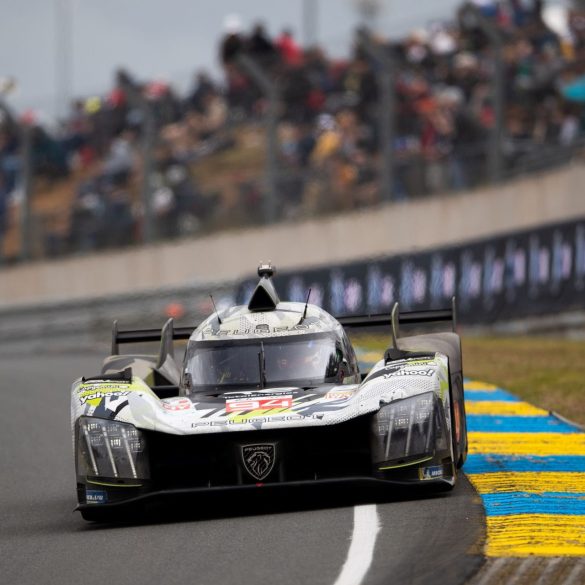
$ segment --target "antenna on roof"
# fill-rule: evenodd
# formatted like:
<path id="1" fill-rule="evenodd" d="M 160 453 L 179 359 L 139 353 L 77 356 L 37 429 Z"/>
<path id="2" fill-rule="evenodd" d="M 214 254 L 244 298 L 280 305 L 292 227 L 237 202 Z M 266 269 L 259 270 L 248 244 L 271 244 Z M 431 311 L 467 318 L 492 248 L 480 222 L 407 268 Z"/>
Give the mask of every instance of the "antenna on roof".
<path id="1" fill-rule="evenodd" d="M 216 306 L 212 295 L 211 294 L 209 295 L 213 305 L 215 311 L 217 316 L 218 322 L 221 326 L 222 322 L 219 313 Z"/>
<path id="2" fill-rule="evenodd" d="M 312 288 L 309 288 L 307 296 L 303 314 L 298 324 L 299 325 L 303 322 L 306 317 L 308 306 L 310 296 Z"/>

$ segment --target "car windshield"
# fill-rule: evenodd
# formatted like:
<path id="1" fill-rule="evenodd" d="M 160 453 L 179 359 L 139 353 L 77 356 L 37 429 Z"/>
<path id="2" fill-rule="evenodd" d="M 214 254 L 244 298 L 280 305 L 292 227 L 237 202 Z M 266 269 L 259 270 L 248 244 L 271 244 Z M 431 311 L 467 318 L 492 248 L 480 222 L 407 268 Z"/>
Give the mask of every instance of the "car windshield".
<path id="1" fill-rule="evenodd" d="M 271 386 L 280 385 L 311 385 L 336 380 L 342 358 L 342 352 L 334 334 L 307 334 L 300 336 L 287 336 L 265 339 L 256 339 L 196 342 L 189 347 L 185 372 L 186 376 L 186 384 L 193 392 L 201 388 L 232 386 L 261 386 L 261 371 L 264 370 L 265 384 Z"/>

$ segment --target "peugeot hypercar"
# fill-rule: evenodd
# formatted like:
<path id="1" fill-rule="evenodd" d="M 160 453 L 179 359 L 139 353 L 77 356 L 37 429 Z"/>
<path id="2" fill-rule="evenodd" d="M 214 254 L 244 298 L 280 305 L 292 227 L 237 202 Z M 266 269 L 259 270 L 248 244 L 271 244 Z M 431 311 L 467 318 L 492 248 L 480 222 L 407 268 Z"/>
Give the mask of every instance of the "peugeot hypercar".
<path id="1" fill-rule="evenodd" d="M 391 314 L 337 319 L 310 303 L 280 302 L 271 278 L 275 270 L 269 265 L 259 266 L 260 279 L 247 305 L 214 312 L 196 328 L 174 328 L 172 319 L 160 330 L 120 331 L 114 322 L 111 355 L 105 359 L 100 375 L 78 379 L 72 386 L 71 404 L 79 510 L 86 520 L 99 520 L 142 502 L 203 490 L 214 491 L 317 483 L 360 482 L 375 484 L 424 484 L 442 489 L 452 488 L 467 451 L 460 338 L 454 331 L 400 337 L 398 324 L 455 321 L 454 309 L 399 313 L 397 304 Z M 362 373 L 345 329 L 386 326 L 390 347 L 368 373 Z M 156 355 L 120 355 L 119 344 L 160 340 L 160 352 Z M 188 339 L 182 366 L 174 359 L 174 340 Z"/>

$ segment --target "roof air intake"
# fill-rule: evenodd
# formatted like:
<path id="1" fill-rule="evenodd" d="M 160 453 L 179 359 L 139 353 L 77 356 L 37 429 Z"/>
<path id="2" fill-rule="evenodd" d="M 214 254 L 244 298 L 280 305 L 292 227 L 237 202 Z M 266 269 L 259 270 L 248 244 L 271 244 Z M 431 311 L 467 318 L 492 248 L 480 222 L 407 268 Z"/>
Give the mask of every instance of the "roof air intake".
<path id="1" fill-rule="evenodd" d="M 258 273 L 260 279 L 252 295 L 248 305 L 248 309 L 253 312 L 262 311 L 270 311 L 275 310 L 280 300 L 271 279 L 275 272 L 275 268 L 269 263 L 267 264 L 261 263 L 258 268 Z"/>

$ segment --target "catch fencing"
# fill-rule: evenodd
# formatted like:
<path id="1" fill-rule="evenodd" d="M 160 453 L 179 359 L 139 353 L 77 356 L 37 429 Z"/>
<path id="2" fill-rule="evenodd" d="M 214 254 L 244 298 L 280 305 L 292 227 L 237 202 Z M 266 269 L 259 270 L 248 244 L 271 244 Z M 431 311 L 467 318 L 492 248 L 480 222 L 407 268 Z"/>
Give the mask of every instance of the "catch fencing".
<path id="1" fill-rule="evenodd" d="M 234 65 L 246 81 L 249 92 L 239 101 L 225 93 L 223 105 L 230 106 L 224 121 L 193 149 L 180 145 L 191 130 L 189 116 L 173 117 L 171 104 L 167 98 L 154 99 L 127 76 L 121 76 L 119 89 L 127 101 L 127 110 L 96 111 L 90 119 L 98 133 L 96 151 L 104 157 L 123 117 L 133 119 L 132 138 L 123 138 L 116 148 L 122 159 L 130 152 L 135 163 L 131 170 L 110 169 L 109 174 L 88 183 L 82 172 L 63 184 L 70 191 L 62 197 L 49 197 L 67 165 L 44 131 L 30 119 L 18 120 L 0 98 L 0 185 L 0 262 L 10 263 L 82 254 L 177 238 L 194 237 L 222 229 L 270 224 L 457 191 L 467 191 L 488 183 L 495 184 L 520 175 L 552 169 L 582 156 L 585 140 L 578 134 L 564 142 L 543 133 L 539 140 L 514 137 L 507 122 L 502 31 L 471 3 L 462 12 L 461 26 L 483 31 L 491 74 L 486 87 L 486 103 L 491 104 L 489 119 L 473 137 L 439 140 L 432 148 L 424 147 L 424 138 L 400 127 L 399 98 L 404 98 L 397 87 L 403 73 L 394 54 L 363 29 L 359 41 L 372 70 L 375 97 L 371 102 L 358 92 L 336 91 L 321 97 L 329 102 L 314 111 L 294 98 L 296 75 L 242 53 Z M 331 152 L 326 150 L 327 140 L 320 139 L 332 130 L 332 123 L 342 136 Z M 10 140 L 18 142 L 18 147 L 2 145 L 3 127 L 10 128 Z M 436 111 L 419 112 L 421 120 L 437 115 Z M 9 186 L 14 197 L 5 205 Z M 359 111 L 357 122 L 350 117 Z M 174 154 L 168 157 L 169 143 Z"/>

